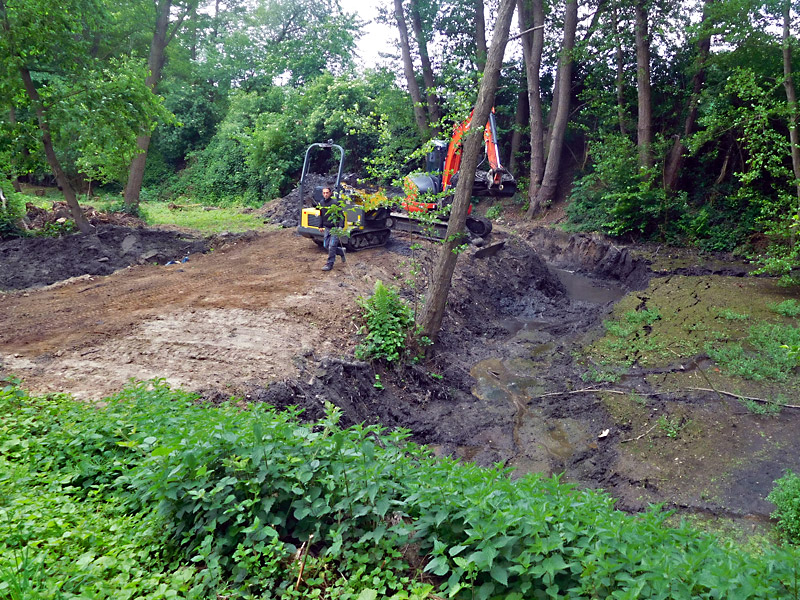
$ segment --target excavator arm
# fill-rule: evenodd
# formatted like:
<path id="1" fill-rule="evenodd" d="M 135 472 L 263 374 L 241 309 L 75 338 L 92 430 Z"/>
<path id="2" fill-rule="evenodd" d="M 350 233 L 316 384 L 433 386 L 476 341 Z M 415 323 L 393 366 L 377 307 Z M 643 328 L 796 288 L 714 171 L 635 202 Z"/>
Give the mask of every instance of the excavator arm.
<path id="1" fill-rule="evenodd" d="M 392 213 L 392 221 L 395 228 L 416 232 L 420 227 L 411 223 L 410 215 L 437 210 L 451 199 L 439 195 L 455 186 L 462 162 L 462 139 L 471 126 L 473 115 L 471 112 L 469 117 L 463 122 L 455 126 L 454 131 L 449 144 L 441 140 L 433 140 L 432 147 L 426 158 L 426 172 L 409 174 L 403 180 L 404 196 L 399 206 L 405 213 Z M 493 109 L 484 128 L 484 140 L 486 160 L 489 166 L 489 171 L 477 170 L 472 189 L 472 196 L 512 197 L 516 191 L 516 183 L 513 176 L 503 167 L 499 155 L 497 128 Z M 471 234 L 478 236 L 488 235 L 493 227 L 487 218 L 472 215 L 470 205 L 466 225 Z M 443 237 L 446 226 L 446 222 L 439 222 L 439 226 Z"/>
<path id="2" fill-rule="evenodd" d="M 484 178 L 477 179 L 473 187 L 473 196 L 513 196 L 516 190 L 516 183 L 513 177 L 503 166 L 500 159 L 494 107 L 484 128 L 484 140 L 486 159 L 489 165 L 489 169 Z M 442 191 L 446 191 L 455 184 L 455 178 L 460 168 L 462 152 L 462 137 L 470 129 L 473 113 L 469 117 L 463 122 L 455 127 L 448 149 L 442 171 Z"/>

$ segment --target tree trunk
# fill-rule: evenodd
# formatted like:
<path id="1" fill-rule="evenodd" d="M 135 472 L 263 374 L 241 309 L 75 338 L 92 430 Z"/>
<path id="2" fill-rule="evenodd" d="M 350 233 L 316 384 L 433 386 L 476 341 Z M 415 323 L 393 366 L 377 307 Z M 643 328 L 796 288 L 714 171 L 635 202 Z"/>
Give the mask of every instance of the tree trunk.
<path id="1" fill-rule="evenodd" d="M 476 65 L 479 73 L 483 73 L 486 65 L 486 59 L 488 54 L 486 37 L 485 16 L 483 0 L 474 0 L 475 4 L 475 29 L 476 51 Z"/>
<path id="2" fill-rule="evenodd" d="M 639 162 L 641 167 L 649 168 L 653 166 L 652 149 L 653 136 L 652 113 L 652 99 L 650 75 L 650 52 L 648 26 L 648 17 L 643 0 L 638 0 L 635 6 L 635 27 L 637 66 L 638 122 L 637 131 L 637 144 L 639 152 Z"/>
<path id="3" fill-rule="evenodd" d="M 692 91 L 688 104 L 687 116 L 684 123 L 683 136 L 677 136 L 670 151 L 664 176 L 664 186 L 666 190 L 672 191 L 676 189 L 686 150 L 684 142 L 694 131 L 696 126 L 699 102 L 706 75 L 705 66 L 710 53 L 711 37 L 705 34 L 698 41 L 698 49 L 697 66 L 692 79 Z M 707 7 L 714 0 L 705 0 L 701 23 L 701 29 L 707 20 Z"/>
<path id="4" fill-rule="evenodd" d="M 410 10 L 413 28 L 420 56 L 427 103 L 429 120 L 436 135 L 438 135 L 440 124 L 442 117 L 438 97 L 435 92 L 436 84 L 428 52 L 427 44 L 422 27 L 417 0 L 410 0 Z"/>
<path id="5" fill-rule="evenodd" d="M 472 118 L 470 129 L 464 138 L 462 161 L 460 168 L 460 174 L 451 208 L 446 238 L 442 243 L 437 261 L 431 276 L 424 306 L 420 315 L 420 324 L 423 335 L 435 342 L 443 319 L 446 303 L 457 258 L 456 248 L 463 243 L 467 213 L 472 193 L 472 187 L 483 141 L 483 134 L 495 97 L 504 51 L 507 43 L 510 24 L 514 10 L 515 0 L 501 0 L 493 38 Z"/>
<path id="6" fill-rule="evenodd" d="M 15 108 L 13 104 L 9 104 L 9 123 L 13 129 L 17 122 Z M 22 191 L 17 173 L 18 171 L 14 168 L 14 175 L 11 180 L 13 189 L 18 193 Z M 22 149 L 22 154 L 26 156 L 28 155 L 28 151 L 27 147 Z"/>
<path id="7" fill-rule="evenodd" d="M 571 95 L 572 69 L 573 59 L 572 54 L 574 49 L 578 17 L 578 0 L 567 0 L 564 24 L 564 37 L 558 70 L 557 79 L 559 83 L 554 101 L 554 109 L 556 113 L 553 124 L 545 169 L 541 185 L 531 200 L 528 208 L 527 217 L 531 219 L 537 216 L 550 205 L 555 196 L 564 141 L 569 114 Z"/>
<path id="8" fill-rule="evenodd" d="M 55 152 L 45 110 L 37 90 L 31 78 L 30 73 L 27 68 L 20 66 L 19 70 L 27 93 L 35 109 L 39 126 L 42 133 L 42 140 L 47 161 L 65 198 L 67 204 L 78 228 L 83 234 L 92 233 L 96 229 L 86 219 L 77 200 L 75 192 L 61 166 Z"/>
<path id="9" fill-rule="evenodd" d="M 520 90 L 518 93 L 515 120 L 515 124 L 512 135 L 508 171 L 513 174 L 517 174 L 519 160 L 518 157 L 522 143 L 523 132 L 529 117 L 528 95 L 526 90 Z"/>
<path id="10" fill-rule="evenodd" d="M 796 191 L 798 198 L 797 216 L 800 221 L 800 138 L 797 125 L 797 97 L 792 75 L 791 37 L 790 33 L 791 3 L 785 0 L 783 7 L 783 28 L 782 45 L 784 80 L 784 84 L 789 112 L 789 131 L 791 150 L 791 155 Z M 794 234 L 791 241 L 794 243 Z"/>
<path id="11" fill-rule="evenodd" d="M 618 14 L 615 7 L 611 12 L 612 18 L 612 25 L 614 34 L 615 46 L 616 76 L 616 89 L 617 109 L 619 124 L 620 134 L 626 137 L 627 131 L 625 123 L 624 80 L 624 56 L 619 31 Z"/>
<path id="12" fill-rule="evenodd" d="M 148 64 L 149 74 L 146 79 L 146 83 L 154 93 L 161 78 L 165 50 L 168 42 L 167 35 L 172 0 L 159 0 L 156 6 L 156 25 L 151 43 Z M 127 211 L 133 213 L 137 212 L 148 150 L 151 139 L 149 124 L 146 128 L 149 132 L 137 137 L 137 144 L 138 152 L 131 161 L 127 183 L 124 192 L 124 201 Z"/>
<path id="13" fill-rule="evenodd" d="M 189 22 L 191 25 L 190 50 L 190 61 L 197 61 L 197 52 L 198 38 L 197 31 L 198 27 L 197 10 L 197 6 L 191 6 L 189 17 Z"/>
<path id="14" fill-rule="evenodd" d="M 529 202 L 534 198 L 541 184 L 544 173 L 544 125 L 542 109 L 540 83 L 540 74 L 543 48 L 544 44 L 544 21 L 543 0 L 519 0 L 518 4 L 519 10 L 518 18 L 520 23 L 520 30 L 524 31 L 533 27 L 533 31 L 522 36 L 523 53 L 526 69 L 530 130 L 530 169 Z"/>
<path id="15" fill-rule="evenodd" d="M 413 109 L 416 123 L 421 137 L 427 139 L 429 134 L 427 121 L 421 93 L 417 82 L 410 50 L 408 32 L 403 9 L 402 0 L 394 0 L 395 16 L 397 24 L 406 80 L 413 104 Z"/>

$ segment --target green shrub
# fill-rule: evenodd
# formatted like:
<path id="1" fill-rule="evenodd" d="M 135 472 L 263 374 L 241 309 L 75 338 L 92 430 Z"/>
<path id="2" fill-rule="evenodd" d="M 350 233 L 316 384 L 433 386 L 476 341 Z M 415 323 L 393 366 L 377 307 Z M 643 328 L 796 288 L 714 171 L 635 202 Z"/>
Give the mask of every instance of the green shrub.
<path id="1" fill-rule="evenodd" d="M 0 201 L 0 239 L 22 234 L 18 223 L 25 213 L 25 201 L 23 195 L 16 192 L 10 182 L 6 179 L 0 177 L 0 189 L 5 198 L 5 201 Z"/>
<path id="2" fill-rule="evenodd" d="M 785 244 L 774 244 L 770 246 L 766 254 L 758 257 L 758 261 L 762 267 L 752 272 L 755 274 L 766 274 L 772 276 L 778 277 L 778 283 L 783 286 L 787 287 L 800 285 L 800 275 L 797 270 L 800 270 L 800 244 L 783 243 Z"/>
<path id="3" fill-rule="evenodd" d="M 575 181 L 566 211 L 570 224 L 567 228 L 571 230 L 582 230 L 597 231 L 616 236 L 632 233 L 650 235 L 662 229 L 664 223 L 671 222 L 676 213 L 675 208 L 685 205 L 685 195 L 671 198 L 658 183 L 658 174 L 654 172 L 649 174 L 640 169 L 637 149 L 629 138 L 616 134 L 605 137 L 590 144 L 590 153 L 593 160 L 591 171 Z"/>
<path id="4" fill-rule="evenodd" d="M 486 218 L 492 220 L 496 220 L 502 216 L 504 208 L 502 204 L 496 204 L 489 208 L 486 212 Z"/>
<path id="5" fill-rule="evenodd" d="M 366 337 L 356 349 L 356 357 L 362 360 L 384 360 L 391 363 L 399 361 L 404 353 L 414 322 L 413 311 L 411 307 L 399 297 L 397 290 L 386 286 L 379 279 L 375 284 L 373 295 L 367 299 L 360 297 L 358 301 L 365 323 L 360 332 L 366 333 Z"/>
<path id="6" fill-rule="evenodd" d="M 775 486 L 766 499 L 776 505 L 776 509 L 771 515 L 773 519 L 777 519 L 777 528 L 786 538 L 796 544 L 800 544 L 800 476 L 788 470 L 784 476 L 775 481 Z"/>

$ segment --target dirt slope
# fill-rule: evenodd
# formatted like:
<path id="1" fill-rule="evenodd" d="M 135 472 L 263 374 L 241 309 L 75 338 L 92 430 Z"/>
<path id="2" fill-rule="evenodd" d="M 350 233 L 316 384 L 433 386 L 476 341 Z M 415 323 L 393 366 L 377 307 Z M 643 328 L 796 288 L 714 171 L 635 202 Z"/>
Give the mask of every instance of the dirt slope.
<path id="1" fill-rule="evenodd" d="M 326 275 L 318 270 L 325 260 L 314 244 L 285 231 L 222 241 L 212 252 L 190 254 L 186 262 L 169 265 L 150 264 L 133 266 L 108 276 L 84 275 L 41 289 L 0 294 L 0 350 L 4 369 L 24 377 L 27 386 L 36 392 L 67 391 L 86 398 L 100 398 L 117 390 L 131 378 L 165 377 L 171 382 L 192 390 L 221 386 L 235 387 L 245 381 L 263 382 L 296 374 L 291 358 L 312 348 L 333 351 L 353 329 L 350 319 L 354 297 L 368 289 L 371 282 L 364 278 L 363 258 L 354 254 L 346 267 Z M 33 245 L 27 251 L 31 271 L 42 270 L 34 263 Z M 84 245 L 76 241 L 75 253 L 80 260 Z M 158 241 L 150 237 L 150 245 L 160 246 Z M 49 253 L 49 245 L 38 242 Z"/>

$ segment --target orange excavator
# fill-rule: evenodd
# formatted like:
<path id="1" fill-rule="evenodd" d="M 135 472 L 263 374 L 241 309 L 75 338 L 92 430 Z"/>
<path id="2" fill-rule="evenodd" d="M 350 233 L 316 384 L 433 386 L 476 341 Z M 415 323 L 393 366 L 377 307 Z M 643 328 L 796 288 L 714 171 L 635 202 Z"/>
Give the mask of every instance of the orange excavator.
<path id="1" fill-rule="evenodd" d="M 401 204 L 404 213 L 392 213 L 391 228 L 417 232 L 420 226 L 415 223 L 414 213 L 435 211 L 449 204 L 458 178 L 462 155 L 462 138 L 471 126 L 472 113 L 465 121 L 455 127 L 453 135 L 449 143 L 439 140 L 433 140 L 433 148 L 426 157 L 426 172 L 407 175 L 403 183 L 405 196 Z M 485 158 L 478 166 L 472 188 L 472 195 L 478 197 L 512 197 L 518 188 L 515 179 L 503 166 L 500 160 L 497 138 L 497 128 L 493 109 L 484 129 Z M 470 206 L 466 225 L 469 232 L 476 236 L 484 236 L 491 232 L 491 221 L 473 214 Z M 437 232 L 446 230 L 446 222 L 440 220 L 437 224 Z M 488 170 L 481 167 L 488 162 Z"/>

